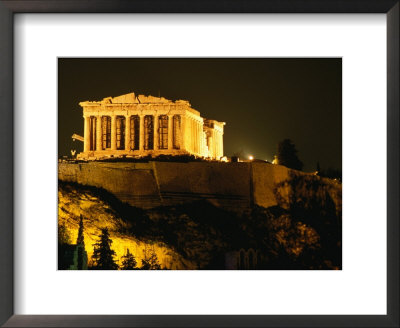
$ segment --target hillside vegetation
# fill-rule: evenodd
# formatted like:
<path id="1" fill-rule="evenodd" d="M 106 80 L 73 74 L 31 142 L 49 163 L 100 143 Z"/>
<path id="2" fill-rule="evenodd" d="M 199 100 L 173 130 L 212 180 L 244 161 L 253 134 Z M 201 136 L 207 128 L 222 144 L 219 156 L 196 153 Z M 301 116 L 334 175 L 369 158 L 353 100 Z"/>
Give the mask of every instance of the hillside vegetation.
<path id="1" fill-rule="evenodd" d="M 72 239 L 76 240 L 80 215 L 84 216 L 85 236 L 85 246 L 90 260 L 93 251 L 93 247 L 101 228 L 108 227 L 118 262 L 128 248 L 139 264 L 149 249 L 154 250 L 163 269 L 225 269 L 225 257 L 228 252 L 251 248 L 260 252 L 262 261 L 257 268 L 264 269 L 341 269 L 341 185 L 331 180 L 300 173 L 292 173 L 287 181 L 277 184 L 274 189 L 277 205 L 269 208 L 254 206 L 240 213 L 219 208 L 205 201 L 199 201 L 172 206 L 143 210 L 122 202 L 113 195 L 102 189 L 59 181 L 59 225 L 64 224 L 70 232 Z"/>

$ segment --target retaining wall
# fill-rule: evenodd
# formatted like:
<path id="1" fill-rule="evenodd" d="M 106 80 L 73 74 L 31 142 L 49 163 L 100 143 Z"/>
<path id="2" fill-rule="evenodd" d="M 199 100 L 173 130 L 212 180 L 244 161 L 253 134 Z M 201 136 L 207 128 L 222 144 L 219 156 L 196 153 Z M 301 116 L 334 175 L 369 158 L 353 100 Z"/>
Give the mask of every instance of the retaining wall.
<path id="1" fill-rule="evenodd" d="M 231 209 L 245 209 L 254 204 L 266 207 L 277 205 L 273 191 L 275 184 L 287 179 L 289 171 L 286 167 L 264 163 L 247 162 L 233 163 L 198 162 L 181 163 L 163 162 L 135 163 L 110 163 L 88 162 L 86 163 L 59 163 L 58 178 L 63 181 L 68 181 L 103 188 L 112 193 L 122 201 L 141 208 L 149 208 L 164 205 L 170 205 L 202 199 L 207 200 L 218 206 Z"/>

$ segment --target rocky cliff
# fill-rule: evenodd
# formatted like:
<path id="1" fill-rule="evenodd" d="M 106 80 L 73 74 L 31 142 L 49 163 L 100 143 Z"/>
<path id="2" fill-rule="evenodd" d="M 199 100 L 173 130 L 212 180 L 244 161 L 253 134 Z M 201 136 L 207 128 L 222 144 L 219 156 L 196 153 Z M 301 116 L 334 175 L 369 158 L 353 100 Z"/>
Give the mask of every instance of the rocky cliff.
<path id="1" fill-rule="evenodd" d="M 129 249 L 136 257 L 139 263 L 147 250 L 154 250 L 163 268 L 174 269 L 224 269 L 227 256 L 240 250 L 254 249 L 261 255 L 257 265 L 259 269 L 287 268 L 292 269 L 336 269 L 341 267 L 341 183 L 313 175 L 291 170 L 281 166 L 259 163 L 105 163 L 59 164 L 59 224 L 65 223 L 74 240 L 77 233 L 80 214 L 84 215 L 85 243 L 89 258 L 93 252 L 93 245 L 102 226 L 110 229 L 117 261 Z"/>

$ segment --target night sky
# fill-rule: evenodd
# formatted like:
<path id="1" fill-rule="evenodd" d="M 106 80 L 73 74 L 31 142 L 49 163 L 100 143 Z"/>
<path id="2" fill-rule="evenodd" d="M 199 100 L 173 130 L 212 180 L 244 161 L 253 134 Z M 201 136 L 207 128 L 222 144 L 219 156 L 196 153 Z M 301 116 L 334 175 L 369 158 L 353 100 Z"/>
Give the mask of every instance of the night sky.
<path id="1" fill-rule="evenodd" d="M 79 101 L 97 101 L 109 96 L 113 97 L 132 92 L 146 95 L 161 96 L 171 100 L 185 99 L 189 101 L 194 109 L 199 110 L 202 117 L 226 122 L 224 137 L 224 152 L 228 157 L 238 152 L 246 156 L 252 155 L 256 158 L 272 161 L 279 141 L 289 137 L 294 143 L 298 151 L 298 156 L 304 164 L 304 171 L 314 171 L 318 161 L 322 169 L 329 168 L 341 169 L 342 161 L 342 63 L 340 58 L 329 58 L 320 59 L 312 58 L 291 59 L 251 58 L 231 58 L 227 59 L 215 58 L 148 58 L 144 59 L 136 58 L 97 59 L 63 58 L 58 61 L 58 138 L 59 155 L 70 155 L 70 149 L 76 149 L 79 153 L 83 148 L 83 143 L 71 139 L 73 132 L 83 136 L 83 117 Z"/>

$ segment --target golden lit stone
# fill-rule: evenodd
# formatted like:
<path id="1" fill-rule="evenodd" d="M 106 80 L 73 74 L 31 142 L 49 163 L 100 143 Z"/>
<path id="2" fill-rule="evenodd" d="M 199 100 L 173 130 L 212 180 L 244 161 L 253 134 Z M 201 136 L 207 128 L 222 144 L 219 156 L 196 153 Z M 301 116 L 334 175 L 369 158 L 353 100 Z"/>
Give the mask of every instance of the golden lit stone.
<path id="1" fill-rule="evenodd" d="M 100 101 L 87 101 L 78 103 L 83 108 L 84 126 L 84 137 L 73 134 L 73 140 L 84 140 L 84 151 L 76 156 L 81 159 L 93 159 L 124 156 L 133 157 L 167 155 L 192 155 L 199 157 L 219 160 L 223 159 L 223 136 L 225 123 L 203 118 L 197 110 L 193 109 L 188 101 L 182 100 L 173 101 L 160 97 L 147 96 L 131 93 L 115 97 L 107 97 Z"/>

